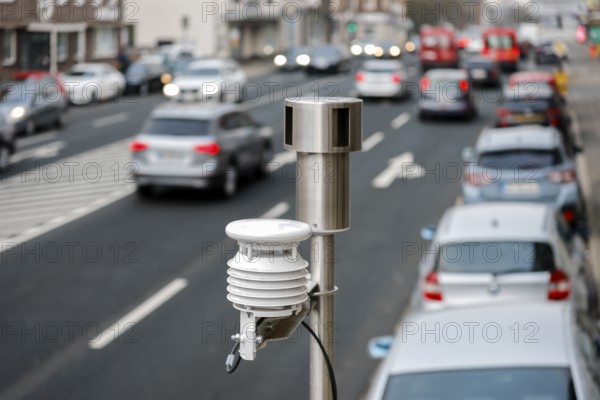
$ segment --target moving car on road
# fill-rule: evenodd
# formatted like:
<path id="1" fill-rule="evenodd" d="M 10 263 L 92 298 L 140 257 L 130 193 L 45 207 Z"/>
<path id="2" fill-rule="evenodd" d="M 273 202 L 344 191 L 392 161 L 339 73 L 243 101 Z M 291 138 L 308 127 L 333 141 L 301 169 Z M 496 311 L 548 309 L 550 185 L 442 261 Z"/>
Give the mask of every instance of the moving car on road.
<path id="1" fill-rule="evenodd" d="M 7 89 L 0 101 L 0 112 L 4 117 L 8 124 L 12 125 L 16 133 L 23 133 L 30 135 L 36 132 L 38 128 L 51 126 L 62 127 L 66 122 L 66 114 L 68 107 L 68 98 L 54 77 L 46 76 L 39 79 L 27 79 L 23 81 L 4 84 Z"/>
<path id="2" fill-rule="evenodd" d="M 483 39 L 484 45 L 481 54 L 485 56 L 488 56 L 495 60 L 504 71 L 509 71 L 513 72 L 518 70 L 518 66 L 520 58 L 520 52 L 518 43 L 516 38 L 516 34 L 514 28 L 504 27 L 492 27 L 485 30 L 483 34 Z"/>
<path id="3" fill-rule="evenodd" d="M 148 62 L 140 60 L 131 64 L 128 68 L 125 74 L 126 84 L 126 91 L 129 93 L 136 93 L 141 95 L 145 95 L 151 92 L 161 90 L 163 86 L 162 77 L 168 72 L 166 67 L 162 64 L 155 62 Z"/>
<path id="4" fill-rule="evenodd" d="M 137 169 L 136 176 L 138 193 L 143 196 L 152 195 L 157 186 L 204 189 L 217 188 L 227 197 L 235 196 L 241 175 L 266 174 L 267 163 L 271 160 L 273 146 L 271 142 L 272 130 L 257 123 L 246 113 L 238 110 L 234 105 L 216 104 L 201 105 L 170 103 L 155 110 L 130 146 Z"/>
<path id="5" fill-rule="evenodd" d="M 420 34 L 420 41 L 419 56 L 423 71 L 433 68 L 457 68 L 459 64 L 459 54 L 454 32 L 451 28 L 436 26 L 422 26 Z"/>
<path id="6" fill-rule="evenodd" d="M 388 97 L 400 99 L 406 97 L 408 92 L 407 81 L 407 75 L 402 63 L 391 60 L 371 60 L 364 63 L 356 74 L 355 79 L 355 86 L 359 97 Z"/>
<path id="7" fill-rule="evenodd" d="M 419 118 L 423 120 L 437 117 L 441 118 L 456 117 L 467 119 L 475 118 L 477 114 L 477 109 L 473 97 L 471 96 L 468 73 L 464 70 L 456 69 L 433 69 L 426 72 L 420 82 L 421 93 L 418 104 L 419 112 Z"/>
<path id="8" fill-rule="evenodd" d="M 477 307 L 429 312 L 412 312 L 405 317 L 395 337 L 377 337 L 368 342 L 371 357 L 386 357 L 373 381 L 366 400 L 447 400 L 483 399 L 490 400 L 519 400 L 536 399 L 559 400 L 600 400 L 600 394 L 594 380 L 598 378 L 595 338 L 582 329 L 582 322 L 565 303 L 522 302 L 517 304 Z"/>
<path id="9" fill-rule="evenodd" d="M 571 275 L 575 275 L 579 270 L 583 261 L 585 247 L 581 241 L 571 255 L 559 232 L 566 224 L 558 219 L 563 217 L 547 205 L 528 203 L 487 203 L 454 207 L 447 211 L 436 228 L 425 228 L 423 234 L 424 239 L 431 239 L 434 231 L 432 246 L 436 257 L 422 264 L 420 270 L 421 298 L 416 303 L 427 309 L 434 309 L 485 304 L 534 302 L 567 300 L 571 294 Z M 586 291 L 578 287 L 578 299 L 583 298 Z"/>
<path id="10" fill-rule="evenodd" d="M 13 154 L 15 150 L 15 129 L 13 125 L 8 123 L 7 118 L 3 115 L 0 114 L 0 171 L 8 162 L 11 154 Z"/>
<path id="11" fill-rule="evenodd" d="M 309 63 L 306 69 L 307 73 L 338 73 L 351 71 L 351 60 L 349 52 L 345 47 L 333 44 L 324 44 L 316 46 L 309 57 Z"/>
<path id="12" fill-rule="evenodd" d="M 564 42 L 554 42 L 548 41 L 542 43 L 535 48 L 535 60 L 536 64 L 556 64 L 562 61 L 568 60 L 568 48 Z"/>
<path id="13" fill-rule="evenodd" d="M 497 87 L 501 85 L 501 73 L 496 62 L 488 57 L 475 56 L 465 59 L 463 67 L 467 70 L 470 82 L 475 85 L 484 86 L 492 86 Z"/>
<path id="14" fill-rule="evenodd" d="M 186 69 L 176 76 L 172 83 L 165 86 L 163 91 L 166 96 L 179 101 L 198 101 L 205 102 L 210 101 L 229 102 L 229 103 L 242 101 L 243 97 L 243 90 L 247 80 L 246 75 L 238 63 L 230 59 L 210 59 L 191 62 Z"/>
<path id="15" fill-rule="evenodd" d="M 283 54 L 279 54 L 274 57 L 274 64 L 283 71 L 296 71 L 304 68 L 307 64 L 303 62 L 303 57 L 310 57 L 310 48 L 303 46 L 297 46 L 291 48 Z"/>
<path id="16" fill-rule="evenodd" d="M 503 129 L 487 129 L 482 132 L 474 150 L 464 149 L 465 161 L 475 163 L 465 172 L 462 189 L 465 203 L 504 201 L 525 201 L 549 204 L 562 213 L 567 221 L 573 225 L 579 220 L 583 219 L 584 211 L 577 180 L 574 162 L 569 157 L 562 142 L 560 133 L 554 127 L 525 126 Z"/>
<path id="17" fill-rule="evenodd" d="M 110 64 L 102 63 L 87 63 L 83 64 L 77 64 L 68 71 L 63 74 L 63 80 L 68 88 L 70 102 L 77 105 L 89 104 L 98 101 L 116 98 L 125 91 L 126 80 L 124 76 Z"/>

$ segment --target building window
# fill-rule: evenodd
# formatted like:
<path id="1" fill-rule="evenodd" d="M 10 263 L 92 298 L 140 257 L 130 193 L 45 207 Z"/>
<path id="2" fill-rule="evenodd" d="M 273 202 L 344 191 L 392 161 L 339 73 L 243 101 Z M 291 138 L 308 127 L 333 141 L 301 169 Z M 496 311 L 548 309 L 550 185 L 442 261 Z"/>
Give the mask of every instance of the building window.
<path id="1" fill-rule="evenodd" d="M 117 33 L 115 29 L 111 28 L 98 28 L 95 30 L 94 41 L 94 54 L 95 58 L 108 58 L 116 56 L 118 52 L 118 42 Z"/>
<path id="2" fill-rule="evenodd" d="M 57 54 L 58 62 L 64 62 L 68 59 L 69 51 L 69 33 L 57 33 Z"/>
<path id="3" fill-rule="evenodd" d="M 16 62 L 16 31 L 12 30 L 5 30 L 3 34 L 3 65 L 7 66 L 12 65 Z"/>

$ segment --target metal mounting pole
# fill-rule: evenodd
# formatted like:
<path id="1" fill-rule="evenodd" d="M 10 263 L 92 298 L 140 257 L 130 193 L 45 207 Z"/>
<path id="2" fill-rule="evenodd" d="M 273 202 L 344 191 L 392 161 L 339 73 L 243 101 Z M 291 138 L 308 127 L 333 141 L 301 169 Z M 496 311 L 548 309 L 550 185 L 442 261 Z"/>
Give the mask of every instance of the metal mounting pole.
<path id="1" fill-rule="evenodd" d="M 334 359 L 335 330 L 334 323 L 334 293 L 335 245 L 334 234 L 350 229 L 349 170 L 349 152 L 360 150 L 362 145 L 362 100 L 350 98 L 332 98 L 325 100 L 310 98 L 302 98 L 298 100 L 285 100 L 285 111 L 284 148 L 297 151 L 297 219 L 308 224 L 312 228 L 311 247 L 311 279 L 316 285 L 316 293 L 312 293 L 313 299 L 313 308 L 311 312 L 311 324 L 321 341 L 332 363 Z M 311 340 L 310 349 L 310 400 L 332 400 L 332 389 L 326 362 L 317 343 Z"/>

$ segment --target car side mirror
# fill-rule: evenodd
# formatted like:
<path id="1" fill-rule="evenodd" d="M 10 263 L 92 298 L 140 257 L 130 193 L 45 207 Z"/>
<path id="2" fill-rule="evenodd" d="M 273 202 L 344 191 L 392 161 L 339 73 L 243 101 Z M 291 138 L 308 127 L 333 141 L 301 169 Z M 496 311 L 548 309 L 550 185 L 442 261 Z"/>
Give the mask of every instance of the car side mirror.
<path id="1" fill-rule="evenodd" d="M 435 236 L 436 232 L 436 226 L 434 225 L 430 225 L 423 227 L 420 232 L 420 235 L 422 239 L 427 240 L 433 240 Z"/>
<path id="2" fill-rule="evenodd" d="M 393 344 L 394 338 L 393 336 L 378 336 L 380 337 L 375 337 L 369 340 L 367 348 L 370 359 L 381 359 L 385 358 L 388 354 Z"/>

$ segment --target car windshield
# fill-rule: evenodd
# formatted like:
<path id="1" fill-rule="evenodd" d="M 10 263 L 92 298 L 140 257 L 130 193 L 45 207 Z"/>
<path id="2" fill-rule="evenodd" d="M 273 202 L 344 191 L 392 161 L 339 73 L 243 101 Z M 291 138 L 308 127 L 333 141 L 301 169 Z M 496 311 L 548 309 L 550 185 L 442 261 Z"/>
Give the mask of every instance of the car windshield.
<path id="1" fill-rule="evenodd" d="M 183 71 L 182 70 L 182 75 L 189 76 L 216 76 L 220 75 L 220 69 L 216 68 L 189 68 Z"/>
<path id="2" fill-rule="evenodd" d="M 561 164 L 563 160 L 559 149 L 511 149 L 501 151 L 485 152 L 480 155 L 478 165 L 484 168 L 499 170 L 509 170 L 526 169 L 533 170 L 551 167 Z"/>
<path id="3" fill-rule="evenodd" d="M 35 90 L 33 86 L 27 91 L 25 84 L 4 84 L 3 88 L 5 92 L 1 99 L 0 104 L 4 103 L 15 104 L 27 104 L 33 98 Z"/>
<path id="4" fill-rule="evenodd" d="M 317 57 L 329 57 L 338 56 L 339 54 L 339 49 L 335 46 L 318 46 L 314 51 L 314 56 Z"/>
<path id="5" fill-rule="evenodd" d="M 450 47 L 451 41 L 449 35 L 438 34 L 436 35 L 428 35 L 423 38 L 422 45 L 425 48 L 434 48 L 432 47 L 441 48 L 446 48 Z"/>
<path id="6" fill-rule="evenodd" d="M 513 40 L 511 35 L 507 35 L 505 34 L 501 35 L 497 34 L 491 34 L 487 36 L 486 41 L 489 48 L 496 49 L 513 49 Z"/>
<path id="7" fill-rule="evenodd" d="M 534 400 L 577 400 L 569 370 L 565 368 L 507 368 L 426 372 L 410 374 L 393 375 L 388 380 L 383 398 L 385 400 Z"/>
<path id="8" fill-rule="evenodd" d="M 69 71 L 65 73 L 65 76 L 72 77 L 85 77 L 92 78 L 97 74 L 93 71 Z"/>
<path id="9" fill-rule="evenodd" d="M 134 63 L 128 68 L 127 72 L 131 74 L 145 74 L 147 70 L 147 66 L 144 64 L 138 63 Z"/>
<path id="10" fill-rule="evenodd" d="M 286 53 L 286 57 L 290 59 L 293 59 L 299 55 L 304 54 L 308 54 L 308 49 L 303 47 L 296 47 L 289 49 Z"/>
<path id="11" fill-rule="evenodd" d="M 152 134 L 172 136 L 207 136 L 210 132 L 210 121 L 206 120 L 185 119 L 165 118 L 155 118 L 148 121 L 144 127 L 143 132 L 148 134 Z"/>
<path id="12" fill-rule="evenodd" d="M 439 272 L 452 273 L 483 273 L 496 274 L 550 271 L 555 268 L 552 248 L 548 243 L 517 241 L 495 241 L 493 242 L 460 242 L 444 244 L 438 249 L 436 260 L 436 267 Z"/>
<path id="13" fill-rule="evenodd" d="M 504 98 L 509 101 L 532 101 L 550 99 L 553 95 L 553 89 L 547 82 L 529 82 L 525 83 L 507 85 L 504 90 Z"/>

